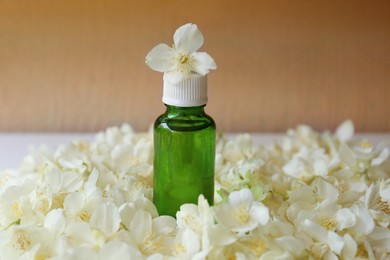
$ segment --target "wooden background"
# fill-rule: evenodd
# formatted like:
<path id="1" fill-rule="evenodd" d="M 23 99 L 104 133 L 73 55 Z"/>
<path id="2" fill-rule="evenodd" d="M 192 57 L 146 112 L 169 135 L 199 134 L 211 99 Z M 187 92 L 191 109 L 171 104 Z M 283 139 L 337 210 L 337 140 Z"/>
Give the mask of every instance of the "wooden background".
<path id="1" fill-rule="evenodd" d="M 368 0 L 308 0 L 302 1 L 286 0 L 254 1 L 236 0 L 154 0 L 131 1 L 121 0 L 0 0 L 0 131 L 96 131 L 128 121 L 137 131 L 145 131 L 164 109 L 161 99 L 162 91 L 162 75 L 149 69 L 144 63 L 144 57 L 150 49 L 160 42 L 171 44 L 174 30 L 188 21 L 198 24 L 206 39 L 202 49 L 213 55 L 219 68 L 209 75 L 209 103 L 206 110 L 215 118 L 220 131 L 282 131 L 301 123 L 309 124 L 319 130 L 332 129 L 346 118 L 353 119 L 358 131 L 390 131 L 390 0 Z"/>

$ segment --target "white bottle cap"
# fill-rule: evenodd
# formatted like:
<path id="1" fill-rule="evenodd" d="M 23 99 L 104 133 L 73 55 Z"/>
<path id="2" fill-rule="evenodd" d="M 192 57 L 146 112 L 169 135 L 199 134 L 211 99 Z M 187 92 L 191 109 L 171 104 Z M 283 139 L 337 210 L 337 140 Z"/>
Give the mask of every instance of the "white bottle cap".
<path id="1" fill-rule="evenodd" d="M 175 84 L 171 84 L 164 81 L 163 94 L 162 100 L 165 104 L 174 106 L 185 107 L 191 107 L 204 105 L 208 102 L 207 95 L 207 75 L 205 76 L 194 75 L 190 77 Z"/>

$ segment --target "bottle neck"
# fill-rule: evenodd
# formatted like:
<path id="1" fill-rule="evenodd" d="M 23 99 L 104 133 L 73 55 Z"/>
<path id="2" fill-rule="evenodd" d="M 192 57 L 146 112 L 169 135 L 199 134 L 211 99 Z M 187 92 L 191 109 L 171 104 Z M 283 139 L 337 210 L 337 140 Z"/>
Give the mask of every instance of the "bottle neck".
<path id="1" fill-rule="evenodd" d="M 169 105 L 165 104 L 166 108 L 166 113 L 167 113 L 171 115 L 184 115 L 199 114 L 203 114 L 205 113 L 204 109 L 205 105 L 190 107 L 182 107 Z"/>

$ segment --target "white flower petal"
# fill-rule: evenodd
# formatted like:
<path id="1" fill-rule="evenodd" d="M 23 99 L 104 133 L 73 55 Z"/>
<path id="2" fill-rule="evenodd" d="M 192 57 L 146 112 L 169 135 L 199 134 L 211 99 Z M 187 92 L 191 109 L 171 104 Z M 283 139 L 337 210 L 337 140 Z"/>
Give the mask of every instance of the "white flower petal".
<path id="1" fill-rule="evenodd" d="M 165 256 L 159 253 L 157 253 L 152 255 L 151 255 L 146 258 L 146 260 L 162 260 L 166 259 L 163 257 Z"/>
<path id="2" fill-rule="evenodd" d="M 237 238 L 229 229 L 222 225 L 214 225 L 216 226 L 211 226 L 207 228 L 208 234 L 210 239 L 213 244 L 220 246 L 225 246 L 229 245 L 233 243 L 237 240 Z"/>
<path id="3" fill-rule="evenodd" d="M 235 227 L 240 226 L 240 222 L 234 217 L 232 213 L 234 210 L 233 206 L 232 208 L 228 203 L 224 203 L 220 205 L 219 205 L 216 207 L 214 209 L 216 217 L 220 223 L 221 223 L 229 227 Z"/>
<path id="4" fill-rule="evenodd" d="M 84 186 L 85 192 L 87 197 L 91 195 L 96 190 L 96 186 L 97 180 L 99 176 L 99 173 L 97 169 L 95 168 L 94 168 L 91 173 L 89 177 L 87 182 L 85 184 L 85 188 Z"/>
<path id="5" fill-rule="evenodd" d="M 156 210 L 156 208 L 152 201 L 146 198 L 141 198 L 137 200 L 136 199 L 134 206 L 138 209 L 142 209 L 150 213 L 153 219 L 154 218 L 158 216 L 157 208 Z"/>
<path id="6" fill-rule="evenodd" d="M 71 222 L 66 228 L 65 233 L 71 242 L 70 247 L 81 245 L 93 244 L 94 242 L 94 238 L 91 232 L 90 226 L 88 223 L 82 222 Z"/>
<path id="7" fill-rule="evenodd" d="M 135 214 L 132 222 L 130 230 L 133 236 L 133 237 L 138 245 L 142 244 L 147 235 L 152 232 L 152 219 L 150 213 L 143 210 L 138 210 Z"/>
<path id="8" fill-rule="evenodd" d="M 173 69 L 173 70 L 165 72 L 163 77 L 164 81 L 171 84 L 175 84 L 189 77 L 189 72 L 185 73 L 186 72 L 180 72 Z"/>
<path id="9" fill-rule="evenodd" d="M 372 160 L 371 165 L 372 166 L 376 166 L 380 165 L 384 162 L 389 158 L 389 150 L 390 149 L 386 148 L 380 153 L 380 155 Z"/>
<path id="10" fill-rule="evenodd" d="M 329 250 L 324 254 L 323 259 L 324 260 L 339 260 L 339 258 L 331 251 Z"/>
<path id="11" fill-rule="evenodd" d="M 356 157 L 353 152 L 351 148 L 347 145 L 343 143 L 344 144 L 341 144 L 339 151 L 339 156 L 342 162 L 343 162 L 350 167 L 354 167 L 356 164 Z"/>
<path id="12" fill-rule="evenodd" d="M 173 217 L 169 216 L 160 216 L 152 220 L 152 226 L 153 230 L 154 230 L 160 234 L 169 234 L 175 231 L 176 227 L 176 221 Z"/>
<path id="13" fill-rule="evenodd" d="M 305 220 L 304 220 L 301 226 L 302 229 L 311 237 L 321 242 L 325 242 L 325 241 L 327 237 L 327 231 L 321 226 L 311 220 L 307 219 Z"/>
<path id="14" fill-rule="evenodd" d="M 134 205 L 124 204 L 119 208 L 119 212 L 121 219 L 121 221 L 126 228 L 129 229 L 131 228 L 131 223 L 136 212 Z"/>
<path id="15" fill-rule="evenodd" d="M 291 192 L 289 195 L 289 196 L 288 200 L 291 205 L 296 202 L 306 202 L 310 204 L 314 204 L 316 202 L 315 195 L 313 192 L 313 189 L 309 186 L 305 185 L 292 190 Z"/>
<path id="16" fill-rule="evenodd" d="M 60 235 L 64 232 L 66 223 L 63 214 L 63 210 L 61 209 L 55 209 L 51 211 L 46 215 L 45 223 L 44 221 L 44 227 L 46 228 L 56 236 L 56 237 Z"/>
<path id="17" fill-rule="evenodd" d="M 103 203 L 98 206 L 95 210 L 91 217 L 90 222 L 91 226 L 97 228 L 107 234 L 109 234 L 117 231 L 119 227 L 120 223 L 120 218 L 119 214 L 118 209 L 113 203 L 109 202 L 107 203 Z"/>
<path id="18" fill-rule="evenodd" d="M 334 252 L 338 255 L 340 255 L 341 251 L 343 248 L 345 244 L 344 239 L 341 237 L 336 233 L 332 231 L 329 231 L 327 237 L 327 242 L 333 252 Z"/>
<path id="19" fill-rule="evenodd" d="M 386 249 L 387 252 L 390 252 L 390 231 L 386 226 L 385 228 L 381 227 L 375 227 L 374 231 L 369 235 L 370 240 L 372 244 L 373 245 L 381 247 L 385 249 Z"/>
<path id="20" fill-rule="evenodd" d="M 77 260 L 94 259 L 98 259 L 97 255 L 92 249 L 84 247 L 75 247 L 70 249 L 63 255 L 60 256 L 62 257 L 54 257 L 51 259 L 60 260 L 58 259 L 65 260 Z"/>
<path id="21" fill-rule="evenodd" d="M 148 141 L 144 139 L 140 139 L 135 145 L 134 148 L 134 157 L 143 162 L 147 162 L 150 161 L 151 155 L 153 150 L 152 142 Z"/>
<path id="22" fill-rule="evenodd" d="M 229 204 L 233 207 L 244 205 L 248 208 L 248 211 L 254 200 L 252 192 L 248 189 L 246 188 L 238 191 L 235 191 L 230 194 L 228 200 L 229 200 Z"/>
<path id="23" fill-rule="evenodd" d="M 370 207 L 376 203 L 377 196 L 379 192 L 379 185 L 374 184 L 370 184 L 372 185 L 367 189 L 365 193 L 364 200 L 366 207 Z"/>
<path id="24" fill-rule="evenodd" d="M 197 73 L 198 74 L 203 76 L 209 73 L 210 69 L 216 69 L 217 67 L 215 62 L 211 56 L 205 52 L 194 52 L 196 53 L 192 53 L 190 58 L 192 61 L 191 67 L 192 71 Z"/>
<path id="25" fill-rule="evenodd" d="M 184 25 L 177 29 L 174 35 L 174 40 L 175 48 L 180 51 L 187 53 L 187 54 L 192 53 L 198 50 L 203 44 L 204 39 L 202 34 L 198 29 L 197 25 L 189 23 Z"/>
<path id="26" fill-rule="evenodd" d="M 199 215 L 201 220 L 204 225 L 210 225 L 214 223 L 214 219 L 213 218 L 211 209 L 208 202 L 203 195 L 202 193 L 198 198 L 198 207 Z"/>
<path id="27" fill-rule="evenodd" d="M 62 187 L 60 187 L 63 191 L 68 192 L 73 192 L 79 190 L 84 184 L 83 176 L 76 172 L 71 171 L 65 173 L 67 174 L 61 173 L 63 177 L 62 180 Z"/>
<path id="28" fill-rule="evenodd" d="M 373 219 L 367 208 L 361 205 L 357 205 L 355 204 L 350 208 L 353 213 L 355 214 L 356 218 L 356 224 L 354 227 L 355 232 L 360 235 L 362 234 L 367 235 L 371 233 L 374 228 L 375 224 Z"/>
<path id="29" fill-rule="evenodd" d="M 382 200 L 390 202 L 390 179 L 387 180 L 383 183 L 381 183 L 380 188 L 379 194 L 382 198 Z"/>
<path id="30" fill-rule="evenodd" d="M 268 223 L 269 219 L 269 209 L 261 203 L 255 202 L 250 210 L 250 214 L 252 219 L 257 220 L 260 225 L 265 225 Z"/>
<path id="31" fill-rule="evenodd" d="M 196 232 L 200 234 L 202 229 L 202 225 L 200 222 L 198 207 L 197 205 L 191 204 L 185 204 L 180 206 L 180 211 L 176 212 L 177 224 L 179 228 L 189 228 Z"/>
<path id="32" fill-rule="evenodd" d="M 111 260 L 122 259 L 142 259 L 142 254 L 136 249 L 121 241 L 117 240 L 113 240 L 104 245 L 104 247 L 100 250 L 98 259 L 104 260 L 108 260 L 113 259 Z"/>
<path id="33" fill-rule="evenodd" d="M 181 244 L 184 248 L 184 252 L 186 257 L 190 258 L 200 250 L 200 243 L 199 236 L 194 232 L 190 229 L 186 228 L 182 229 L 180 229 L 176 237 L 175 244 Z"/>
<path id="34" fill-rule="evenodd" d="M 370 209 L 369 211 L 375 221 L 378 226 L 384 227 L 388 227 L 390 223 L 390 219 L 388 215 L 384 212 L 382 211 L 374 210 Z"/>
<path id="35" fill-rule="evenodd" d="M 284 250 L 289 252 L 293 254 L 296 258 L 297 257 L 302 253 L 305 248 L 305 246 L 301 240 L 292 236 L 284 236 L 286 237 L 281 237 L 275 238 L 275 242 Z"/>
<path id="36" fill-rule="evenodd" d="M 356 255 L 357 249 L 357 245 L 354 239 L 349 234 L 345 234 L 344 237 L 345 245 L 341 253 L 341 256 L 345 259 L 353 259 Z"/>
<path id="37" fill-rule="evenodd" d="M 283 260 L 290 260 L 295 259 L 287 252 L 281 250 L 275 249 L 276 250 L 271 250 L 261 254 L 258 259 L 261 260 L 276 260 L 274 259 Z M 237 259 L 237 255 L 236 258 L 234 259 Z M 245 260 L 245 255 L 244 258 Z"/>
<path id="38" fill-rule="evenodd" d="M 336 135 L 339 139 L 340 141 L 344 142 L 348 141 L 353 137 L 354 131 L 354 126 L 352 121 L 350 120 L 346 120 L 348 121 L 344 121 L 336 130 Z"/>
<path id="39" fill-rule="evenodd" d="M 47 181 L 48 189 L 54 193 L 58 192 L 61 188 L 64 176 L 65 177 L 66 177 L 57 167 L 53 167 L 50 171 L 50 174 L 48 174 L 47 179 Z"/>
<path id="40" fill-rule="evenodd" d="M 304 163 L 302 159 L 298 157 L 295 157 L 284 165 L 282 169 L 286 174 L 291 176 L 297 178 L 301 177 L 305 172 L 305 167 Z"/>
<path id="41" fill-rule="evenodd" d="M 176 51 L 165 44 L 159 44 L 156 46 L 147 54 L 146 59 L 146 64 L 152 69 L 156 71 L 163 72 L 169 71 L 173 69 L 175 66 L 175 58 L 177 54 L 177 52 Z"/>
<path id="42" fill-rule="evenodd" d="M 316 193 L 320 200 L 327 200 L 330 202 L 334 202 L 338 199 L 339 193 L 338 189 L 333 185 L 325 180 L 321 178 L 314 182 L 314 187 L 316 191 Z"/>
<path id="43" fill-rule="evenodd" d="M 314 174 L 317 175 L 322 176 L 326 176 L 328 172 L 328 165 L 326 160 L 322 158 L 317 158 L 319 159 L 314 159 L 314 165 L 313 163 L 314 170 Z"/>
<path id="44" fill-rule="evenodd" d="M 84 195 L 79 192 L 73 192 L 75 193 L 71 193 L 65 197 L 64 202 L 64 207 L 65 211 L 73 215 L 77 214 L 77 213 L 83 209 L 84 203 Z"/>
<path id="45" fill-rule="evenodd" d="M 112 151 L 111 152 L 111 158 L 116 161 L 126 163 L 126 159 L 127 161 L 129 157 L 132 157 L 134 147 L 130 144 L 119 144 L 121 145 L 116 145 Z"/>
<path id="46" fill-rule="evenodd" d="M 348 228 L 354 226 L 356 222 L 356 218 L 352 211 L 346 208 L 344 208 L 339 210 L 338 210 L 335 215 L 337 222 L 337 229 L 340 231 L 346 228 Z"/>

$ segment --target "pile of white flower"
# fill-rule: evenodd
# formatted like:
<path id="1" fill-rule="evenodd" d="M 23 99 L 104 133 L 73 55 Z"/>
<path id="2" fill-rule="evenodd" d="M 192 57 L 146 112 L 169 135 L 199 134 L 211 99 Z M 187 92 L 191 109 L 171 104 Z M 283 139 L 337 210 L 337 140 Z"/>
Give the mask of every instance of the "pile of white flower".
<path id="1" fill-rule="evenodd" d="M 176 217 L 159 216 L 152 202 L 153 158 L 152 134 L 135 134 L 128 125 L 110 128 L 97 135 L 94 142 L 77 141 L 59 148 L 53 153 L 41 148 L 26 157 L 19 170 L 0 172 L 0 259 L 164 259 L 168 258 L 191 259 L 390 259 L 390 179 L 389 147 L 384 143 L 374 145 L 368 141 L 353 138 L 353 125 L 348 120 L 338 128 L 335 134 L 327 132 L 320 134 L 305 126 L 300 126 L 289 132 L 277 145 L 254 147 L 250 135 L 241 135 L 231 141 L 222 136 L 218 138 L 216 158 L 216 201 L 214 206 L 209 206 L 206 200 L 200 195 L 198 205 L 188 204 L 182 206 Z"/>

